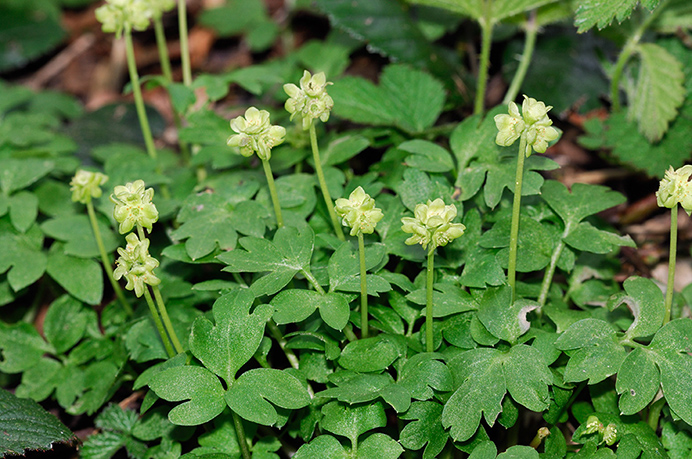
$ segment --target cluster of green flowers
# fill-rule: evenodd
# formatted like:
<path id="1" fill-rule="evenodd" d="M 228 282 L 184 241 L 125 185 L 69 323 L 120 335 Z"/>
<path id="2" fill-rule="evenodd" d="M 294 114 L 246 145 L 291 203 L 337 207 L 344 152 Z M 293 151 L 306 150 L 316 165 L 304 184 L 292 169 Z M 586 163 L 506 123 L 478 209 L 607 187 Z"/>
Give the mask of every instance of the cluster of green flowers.
<path id="1" fill-rule="evenodd" d="M 264 110 L 259 110 L 255 107 L 251 107 L 246 110 L 245 116 L 239 116 L 230 121 L 230 126 L 236 134 L 229 137 L 227 144 L 232 147 L 237 147 L 242 155 L 248 157 L 255 153 L 263 160 L 269 160 L 271 156 L 271 149 L 275 146 L 281 144 L 284 140 L 286 132 L 284 127 L 270 124 L 270 113 Z"/>
<path id="2" fill-rule="evenodd" d="M 590 434 L 597 433 L 602 436 L 602 441 L 608 445 L 608 446 L 612 446 L 617 440 L 618 436 L 617 427 L 613 423 L 604 426 L 597 416 L 592 415 L 587 418 L 586 427 L 585 433 Z"/>
<path id="3" fill-rule="evenodd" d="M 350 235 L 355 236 L 359 234 L 373 234 L 376 224 L 384 217 L 381 209 L 375 207 L 375 200 L 371 197 L 359 186 L 350 194 L 348 199 L 342 198 L 337 199 L 335 203 L 335 210 L 337 214 L 342 220 L 343 225 L 351 228 Z"/>
<path id="4" fill-rule="evenodd" d="M 521 138 L 526 147 L 525 153 L 527 157 L 531 155 L 531 149 L 539 153 L 544 153 L 550 142 L 558 138 L 559 132 L 552 126 L 552 122 L 546 114 L 553 106 L 547 106 L 542 102 L 524 95 L 521 114 L 516 103 L 509 102 L 509 114 L 498 114 L 494 118 L 498 131 L 496 138 L 496 144 L 503 146 L 511 146 L 517 139 Z"/>
<path id="5" fill-rule="evenodd" d="M 692 184 L 690 181 L 692 174 L 692 165 L 686 165 L 676 170 L 671 167 L 666 171 L 663 179 L 661 180 L 659 190 L 656 192 L 657 202 L 660 207 L 672 208 L 678 203 L 686 211 L 688 215 L 692 214 Z"/>
<path id="6" fill-rule="evenodd" d="M 142 236 L 141 240 L 135 233 L 131 233 L 126 236 L 127 245 L 124 249 L 118 248 L 119 257 L 116 261 L 117 266 L 113 274 L 116 281 L 123 277 L 127 282 L 125 289 L 134 290 L 137 297 L 141 297 L 145 288 L 144 284 L 155 286 L 159 284 L 160 280 L 152 271 L 159 266 L 159 261 L 150 256 L 148 250 L 150 242 L 144 235 L 143 227 L 151 231 L 153 225 L 158 219 L 158 211 L 152 201 L 154 193 L 153 187 L 146 189 L 143 180 L 138 180 L 122 186 L 116 186 L 110 198 L 115 205 L 113 213 L 115 219 L 119 224 L 119 233 L 124 234 L 130 232 L 136 227 Z"/>
<path id="7" fill-rule="evenodd" d="M 406 217 L 402 218 L 402 231 L 413 234 L 404 242 L 408 245 L 421 244 L 425 250 L 430 243 L 432 249 L 446 245 L 453 240 L 459 237 L 464 233 L 465 227 L 463 224 L 450 222 L 457 216 L 457 208 L 453 205 L 446 205 L 442 199 L 438 198 L 433 201 L 428 200 L 426 204 L 418 204 L 414 210 L 414 218 Z"/>
<path id="8" fill-rule="evenodd" d="M 315 119 L 319 118 L 322 122 L 326 122 L 329 118 L 331 110 L 334 104 L 333 99 L 327 94 L 326 87 L 332 83 L 326 81 L 326 75 L 322 72 L 312 75 L 305 69 L 303 76 L 300 80 L 300 88 L 294 84 L 285 84 L 283 87 L 285 92 L 289 95 L 289 99 L 285 102 L 285 108 L 291 115 L 291 121 L 297 114 L 302 120 L 302 124 L 303 130 L 308 130 Z"/>
<path id="9" fill-rule="evenodd" d="M 105 4 L 95 10 L 95 15 L 98 21 L 102 23 L 102 29 L 104 32 L 115 33 L 118 38 L 124 30 L 128 31 L 133 29 L 139 31 L 147 29 L 152 18 L 161 16 L 163 12 L 168 11 L 175 7 L 175 0 L 106 0 Z"/>
<path id="10" fill-rule="evenodd" d="M 72 197 L 71 198 L 73 202 L 78 202 L 85 204 L 93 198 L 98 198 L 102 195 L 102 191 L 100 185 L 105 184 L 109 180 L 107 176 L 99 172 L 95 172 L 83 170 L 78 170 L 70 182 L 70 189 L 72 193 Z"/>

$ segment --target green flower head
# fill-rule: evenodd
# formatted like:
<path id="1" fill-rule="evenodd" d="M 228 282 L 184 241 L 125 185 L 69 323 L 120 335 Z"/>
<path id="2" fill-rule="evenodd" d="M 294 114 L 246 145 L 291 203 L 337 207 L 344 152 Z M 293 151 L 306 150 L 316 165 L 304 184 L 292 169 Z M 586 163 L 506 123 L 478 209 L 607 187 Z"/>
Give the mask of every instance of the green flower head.
<path id="1" fill-rule="evenodd" d="M 145 4 L 145 6 L 150 17 L 154 17 L 159 18 L 164 14 L 162 13 L 172 10 L 176 5 L 176 0 L 137 0 Z"/>
<path id="2" fill-rule="evenodd" d="M 148 250 L 150 241 L 146 238 L 141 241 L 135 233 L 130 233 L 126 238 L 127 245 L 125 249 L 119 247 L 117 250 L 120 256 L 116 261 L 116 268 L 113 273 L 113 279 L 118 280 L 124 277 L 127 283 L 125 287 L 128 290 L 134 290 L 137 297 L 141 297 L 145 289 L 144 284 L 155 286 L 160 284 L 160 279 L 153 273 L 153 269 L 159 266 L 159 261 L 150 256 Z"/>
<path id="3" fill-rule="evenodd" d="M 426 204 L 419 204 L 415 206 L 414 213 L 415 217 L 402 217 L 402 231 L 413 234 L 404 242 L 408 245 L 421 244 L 425 250 L 430 243 L 432 251 L 433 248 L 444 246 L 464 233 L 465 227 L 463 224 L 450 222 L 457 216 L 457 211 L 455 205 L 446 205 L 442 199 L 439 198 L 433 201 L 428 200 Z"/>
<path id="4" fill-rule="evenodd" d="M 242 155 L 248 157 L 255 153 L 263 160 L 269 160 L 271 157 L 271 149 L 275 146 L 281 144 L 284 140 L 286 132 L 285 128 L 275 125 L 270 125 L 270 113 L 264 110 L 259 110 L 254 107 L 249 107 L 245 113 L 245 117 L 239 116 L 230 121 L 230 125 L 232 129 L 236 134 L 229 137 L 227 144 L 232 147 L 237 147 Z"/>
<path id="5" fill-rule="evenodd" d="M 102 194 L 101 185 L 107 182 L 108 178 L 107 176 L 101 173 L 82 170 L 78 170 L 70 182 L 72 194 L 72 201 L 85 204 L 91 200 L 91 198 L 99 198 Z"/>
<path id="6" fill-rule="evenodd" d="M 302 120 L 302 126 L 304 130 L 308 130 L 315 119 L 319 118 L 322 122 L 326 122 L 329 118 L 331 110 L 334 104 L 333 99 L 327 94 L 326 87 L 332 83 L 326 81 L 326 75 L 322 72 L 312 75 L 306 69 L 300 81 L 300 88 L 293 84 L 284 84 L 284 91 L 289 95 L 289 99 L 285 102 L 285 108 L 291 115 L 291 121 L 295 116 L 299 116 Z"/>
<path id="7" fill-rule="evenodd" d="M 342 224 L 351 228 L 350 236 L 355 236 L 359 234 L 372 234 L 376 225 L 383 217 L 381 209 L 375 207 L 375 200 L 365 193 L 362 187 L 359 186 L 350 194 L 348 199 L 342 198 L 337 199 L 335 203 L 335 210 L 337 214 L 342 220 Z"/>
<path id="8" fill-rule="evenodd" d="M 145 183 L 141 180 L 128 183 L 124 186 L 116 186 L 113 193 L 110 197 L 111 201 L 115 204 L 114 213 L 114 218 L 119 224 L 119 233 L 124 234 L 130 232 L 136 225 L 140 225 L 150 231 L 153 225 L 158 219 L 158 212 L 155 205 L 151 201 L 154 194 L 153 188 L 145 189 Z"/>
<path id="9" fill-rule="evenodd" d="M 671 167 L 666 171 L 663 179 L 661 180 L 659 190 L 656 192 L 657 202 L 660 207 L 673 208 L 676 204 L 680 204 L 682 208 L 686 211 L 689 216 L 692 212 L 692 183 L 689 182 L 692 178 L 692 165 L 686 165 L 676 170 Z"/>
<path id="10" fill-rule="evenodd" d="M 608 446 L 612 446 L 616 442 L 618 437 L 618 433 L 616 425 L 611 423 L 607 425 L 603 431 L 603 440 Z"/>
<path id="11" fill-rule="evenodd" d="M 140 31 L 145 30 L 149 25 L 152 13 L 148 1 L 138 0 L 107 0 L 104 5 L 96 9 L 95 14 L 98 21 L 102 23 L 102 29 L 104 32 L 115 33 L 118 39 L 124 30 L 129 31 L 133 29 Z"/>
<path id="12" fill-rule="evenodd" d="M 499 114 L 494 117 L 497 129 L 496 144 L 503 146 L 511 146 L 519 137 L 526 142 L 526 157 L 530 156 L 532 150 L 541 153 L 545 152 L 550 142 L 558 138 L 559 132 L 552 126 L 552 122 L 546 113 L 553 107 L 524 95 L 521 114 L 516 103 L 510 102 L 508 108 L 508 114 Z"/>

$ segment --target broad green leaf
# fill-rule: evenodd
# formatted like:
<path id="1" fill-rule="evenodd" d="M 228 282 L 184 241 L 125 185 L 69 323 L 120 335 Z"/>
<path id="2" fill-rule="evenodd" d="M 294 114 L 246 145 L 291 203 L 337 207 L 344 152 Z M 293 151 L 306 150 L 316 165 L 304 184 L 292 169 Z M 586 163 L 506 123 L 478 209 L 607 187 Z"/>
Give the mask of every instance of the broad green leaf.
<path id="1" fill-rule="evenodd" d="M 333 78 L 342 74 L 349 64 L 349 56 L 352 51 L 351 46 L 346 45 L 336 40 L 330 40 L 328 37 L 327 40 L 311 40 L 303 44 L 300 48 L 295 51 L 295 55 L 301 64 L 313 73 L 323 72 Z"/>
<path id="2" fill-rule="evenodd" d="M 583 33 L 595 26 L 601 29 L 611 24 L 612 20 L 615 19 L 620 23 L 629 18 L 632 11 L 640 1 L 638 0 L 612 0 L 608 1 L 590 0 L 584 0 L 580 4 L 576 11 L 574 24 L 578 27 L 578 32 Z M 652 9 L 658 4 L 658 0 L 647 0 L 646 4 L 647 8 Z"/>
<path id="3" fill-rule="evenodd" d="M 196 218 L 192 218 L 186 221 L 178 228 L 171 233 L 171 237 L 181 240 L 186 239 L 185 244 L 186 251 L 192 260 L 196 260 L 213 252 L 217 247 L 225 251 L 235 249 L 237 238 L 237 234 L 233 227 L 231 213 L 223 209 L 218 210 L 205 213 Z"/>
<path id="4" fill-rule="evenodd" d="M 386 416 L 382 405 L 379 401 L 371 404 L 365 404 L 349 406 L 338 402 L 330 402 L 322 407 L 323 418 L 320 422 L 320 427 L 329 432 L 349 438 L 352 445 L 355 445 L 359 436 L 366 432 L 386 425 Z"/>
<path id="5" fill-rule="evenodd" d="M 447 366 L 436 358 L 439 358 L 437 354 L 427 353 L 421 353 L 413 356 L 404 364 L 400 371 L 397 383 L 400 386 L 408 390 L 413 398 L 419 400 L 428 400 L 433 398 L 435 391 L 444 392 L 448 392 L 454 389 L 453 378 Z"/>
<path id="6" fill-rule="evenodd" d="M 46 411 L 33 400 L 19 398 L 4 389 L 0 389 L 0 430 L 3 434 L 0 438 L 0 454 L 15 455 L 22 455 L 28 450 L 37 450 L 44 451 L 51 450 L 54 443 L 70 443 L 75 439 L 74 434 L 54 416 Z"/>
<path id="7" fill-rule="evenodd" d="M 62 287 L 69 293 L 78 299 L 90 305 L 96 305 L 100 303 L 103 295 L 103 269 L 101 265 L 92 259 L 78 258 L 62 253 L 61 247 L 49 253 L 46 268 L 46 272 Z"/>
<path id="8" fill-rule="evenodd" d="M 85 332 L 90 315 L 81 303 L 68 295 L 64 295 L 52 302 L 45 317 L 43 326 L 45 338 L 54 346 L 56 353 L 64 353 L 76 344 L 81 339 Z"/>
<path id="9" fill-rule="evenodd" d="M 403 173 L 403 181 L 396 184 L 395 189 L 401 202 L 411 211 L 415 210 L 416 205 L 439 198 L 443 199 L 446 202 L 453 202 L 452 195 L 452 191 L 446 179 L 440 176 L 431 176 L 421 170 L 414 168 L 406 168 Z M 396 225 L 394 230 L 400 230 L 401 226 L 401 218 L 389 222 L 392 225 Z M 385 219 L 388 218 L 385 208 Z M 457 212 L 460 214 L 464 212 Z"/>
<path id="10" fill-rule="evenodd" d="M 659 13 L 652 26 L 656 30 L 663 33 L 674 34 L 679 30 L 689 30 L 692 26 L 692 6 L 687 0 L 672 0 L 666 4 L 665 8 Z"/>
<path id="11" fill-rule="evenodd" d="M 507 286 L 503 286 L 498 288 L 490 288 L 483 294 L 478 312 L 478 317 L 489 332 L 498 338 L 502 339 L 511 343 L 516 343 L 517 339 L 529 330 L 530 324 L 526 317 L 530 311 L 537 308 L 538 304 L 534 302 L 522 299 L 512 302 L 512 294 L 511 289 Z"/>
<path id="12" fill-rule="evenodd" d="M 69 406 L 66 410 L 69 414 L 76 415 L 84 413 L 90 415 L 98 411 L 107 400 L 110 394 L 114 392 L 122 382 L 116 379 L 120 369 L 112 359 L 97 362 L 90 365 L 84 371 L 81 376 L 79 383 L 82 386 L 78 388 L 80 392 L 76 401 Z M 74 368 L 64 367 L 63 371 L 75 370 Z M 121 360 L 118 364 L 122 367 L 125 363 Z M 58 387 L 56 394 L 59 394 L 61 387 Z M 67 382 L 67 384 L 74 384 L 74 382 Z M 68 377 L 65 381 L 69 381 Z"/>
<path id="13" fill-rule="evenodd" d="M 488 21 L 492 23 L 498 22 L 504 19 L 521 13 L 530 11 L 555 0 L 408 0 L 414 3 L 442 8 L 470 17 L 477 21 Z"/>
<path id="14" fill-rule="evenodd" d="M 324 167 L 337 165 L 345 162 L 363 151 L 370 145 L 370 141 L 366 138 L 360 135 L 355 134 L 353 135 L 345 135 L 331 141 L 325 150 L 320 152 L 320 156 L 321 162 Z"/>
<path id="15" fill-rule="evenodd" d="M 619 306 L 625 302 L 634 317 L 634 321 L 627 331 L 625 337 L 629 339 L 640 338 L 650 336 L 657 332 L 663 323 L 665 312 L 664 297 L 660 289 L 652 280 L 635 276 L 631 276 L 623 284 L 626 294 L 622 294 L 615 296 L 615 302 L 611 305 L 609 300 L 609 306 L 611 309 Z"/>
<path id="16" fill-rule="evenodd" d="M 577 250 L 595 253 L 609 253 L 621 246 L 636 247 L 636 244 L 629 235 L 622 236 L 612 232 L 599 229 L 588 222 L 581 222 L 574 226 L 571 230 L 563 239 L 566 244 Z"/>
<path id="17" fill-rule="evenodd" d="M 454 168 L 454 164 L 449 152 L 440 146 L 432 142 L 417 139 L 404 142 L 397 147 L 397 148 L 413 154 L 406 158 L 406 164 L 411 167 L 428 172 L 448 172 Z"/>
<path id="18" fill-rule="evenodd" d="M 303 445 L 298 449 L 293 457 L 295 459 L 346 459 L 350 457 L 346 450 L 336 438 L 330 435 L 320 435 L 310 442 Z"/>
<path id="19" fill-rule="evenodd" d="M 235 250 L 221 254 L 216 258 L 229 265 L 222 271 L 237 272 L 267 272 L 269 273 L 252 283 L 251 288 L 255 296 L 276 293 L 289 283 L 296 273 L 308 267 L 314 246 L 314 233 L 310 227 L 306 225 L 300 229 L 285 227 L 278 229 L 272 242 L 266 239 L 253 237 L 240 238 L 239 243 L 245 250 Z"/>
<path id="20" fill-rule="evenodd" d="M 310 404 L 310 397 L 306 389 L 297 378 L 284 371 L 267 368 L 260 368 L 246 371 L 233 384 L 225 395 L 225 399 L 229 407 L 236 413 L 245 419 L 263 425 L 275 425 L 279 420 L 278 414 L 273 405 L 292 410 L 301 408 Z"/>
<path id="21" fill-rule="evenodd" d="M 382 459 L 396 459 L 400 457 L 404 450 L 399 443 L 387 435 L 382 433 L 374 433 L 366 438 L 359 446 L 356 459 L 370 459 L 376 457 Z"/>
<path id="22" fill-rule="evenodd" d="M 469 457 L 469 459 L 495 459 L 497 456 L 497 449 L 494 443 L 490 441 L 485 441 L 478 444 L 473 450 L 473 451 Z"/>
<path id="23" fill-rule="evenodd" d="M 543 185 L 541 192 L 542 197 L 561 218 L 567 227 L 577 224 L 587 217 L 625 202 L 626 198 L 621 194 L 605 186 L 577 183 L 573 184 L 570 192 L 564 184 L 555 180 L 547 180 Z"/>
<path id="24" fill-rule="evenodd" d="M 43 356 L 38 363 L 22 373 L 22 383 L 16 388 L 15 395 L 21 398 L 30 398 L 38 402 L 41 402 L 51 395 L 59 382 L 58 376 L 63 368 L 62 364 L 51 357 Z"/>
<path id="25" fill-rule="evenodd" d="M 68 255 L 84 258 L 92 258 L 100 255 L 89 219 L 86 215 L 65 215 L 51 219 L 41 224 L 41 229 L 46 235 L 58 240 L 64 241 L 64 253 Z M 98 228 L 107 253 L 114 252 L 119 245 L 120 241 L 111 228 L 103 219 L 97 219 Z"/>
<path id="26" fill-rule="evenodd" d="M 390 404 L 398 413 L 406 411 L 410 405 L 411 396 L 406 389 L 397 384 L 394 384 L 393 378 L 386 373 L 380 374 L 354 374 L 344 377 L 344 379 L 337 378 L 338 373 L 329 379 L 337 386 L 330 388 L 316 394 L 316 397 L 335 398 L 340 401 L 351 404 L 367 402 L 381 397 L 386 402 Z"/>
<path id="27" fill-rule="evenodd" d="M 618 342 L 615 331 L 610 324 L 604 321 L 590 318 L 581 320 L 570 326 L 555 343 L 556 348 L 569 352 L 570 358 L 565 371 L 564 378 L 566 382 L 576 382 L 588 380 L 590 384 L 595 384 L 618 372 L 626 356 L 625 349 Z"/>
<path id="28" fill-rule="evenodd" d="M 408 449 L 414 450 L 418 450 L 425 446 L 423 453 L 423 459 L 435 459 L 441 452 L 447 443 L 449 436 L 443 427 L 441 420 L 442 410 L 443 406 L 436 402 L 430 401 L 426 402 L 414 402 L 409 410 L 401 416 L 401 419 L 411 421 L 401 430 L 399 442 Z"/>
<path id="29" fill-rule="evenodd" d="M 54 167 L 54 161 L 30 158 L 23 159 L 3 158 L 0 161 L 0 189 L 6 194 L 22 189 L 37 181 L 51 171 Z"/>
<path id="30" fill-rule="evenodd" d="M 350 292 L 360 292 L 360 265 L 358 252 L 354 251 L 350 243 L 343 243 L 334 253 L 329 260 L 328 269 L 330 286 L 329 291 L 332 292 L 338 290 Z M 375 243 L 367 246 L 365 250 L 365 268 L 367 270 L 379 265 L 382 261 L 386 254 L 385 247 L 383 244 Z M 377 295 L 377 293 L 391 290 L 389 283 L 379 276 L 373 275 L 366 275 L 366 281 L 368 292 L 372 295 Z"/>
<path id="31" fill-rule="evenodd" d="M 548 386 L 552 383 L 553 377 L 541 354 L 535 347 L 524 345 L 517 345 L 512 347 L 507 355 L 503 365 L 503 371 L 508 391 L 516 402 L 535 412 L 541 412 L 548 408 L 549 404 Z"/>
<path id="32" fill-rule="evenodd" d="M 344 348 L 339 359 L 339 363 L 343 368 L 354 371 L 366 373 L 371 372 L 380 372 L 386 368 L 402 355 L 402 350 L 397 342 L 391 337 L 387 335 L 379 335 L 375 337 L 362 339 L 351 342 Z"/>
<path id="33" fill-rule="evenodd" d="M 24 322 L 20 322 L 10 325 L 0 321 L 0 371 L 7 373 L 19 373 L 27 370 L 39 363 L 43 354 L 52 351 L 51 346 L 43 340 L 36 330 L 31 324 Z"/>
<path id="34" fill-rule="evenodd" d="M 660 387 L 660 374 L 656 364 L 656 355 L 645 349 L 637 348 L 627 355 L 617 376 L 616 391 L 621 395 L 619 401 L 619 407 L 622 413 L 626 415 L 635 414 L 644 409 L 653 399 Z"/>
<path id="35" fill-rule="evenodd" d="M 477 309 L 477 302 L 473 299 L 469 293 L 453 284 L 443 283 L 439 283 L 433 285 L 433 317 L 438 318 Z M 425 305 L 427 300 L 427 290 L 424 288 L 413 291 L 405 297 L 414 304 Z"/>
<path id="36" fill-rule="evenodd" d="M 380 85 L 376 86 L 367 80 L 354 77 L 346 77 L 336 82 L 328 91 L 335 101 L 334 114 L 355 122 L 374 125 L 393 125 L 411 133 L 421 132 L 434 124 L 442 110 L 445 98 L 442 84 L 433 77 L 421 71 L 401 65 L 390 65 L 384 69 L 380 78 Z"/>
<path id="37" fill-rule="evenodd" d="M 334 329 L 341 330 L 346 326 L 350 313 L 350 309 L 347 301 L 341 294 L 333 293 L 321 294 L 315 291 L 309 290 L 284 290 L 275 296 L 270 303 L 275 309 L 273 318 L 279 324 L 299 322 L 307 318 L 317 309 L 319 309 L 320 314 L 325 323 Z"/>
<path id="38" fill-rule="evenodd" d="M 641 133 L 651 142 L 659 141 L 668 129 L 669 124 L 677 115 L 677 110 L 685 99 L 684 75 L 681 63 L 662 47 L 652 43 L 642 43 L 636 48 L 641 62 L 637 84 L 628 111 L 628 119 L 637 121 Z"/>
<path id="39" fill-rule="evenodd" d="M 15 228 L 22 233 L 26 232 L 35 221 L 38 214 L 38 199 L 34 194 L 27 191 L 21 191 L 10 197 L 9 210 L 10 219 Z"/>
<path id="40" fill-rule="evenodd" d="M 203 316 L 197 318 L 193 324 L 190 339 L 190 347 L 192 354 L 196 357 L 210 370 L 225 380 L 228 385 L 232 384 L 239 369 L 254 355 L 260 344 L 266 323 L 271 316 L 273 309 L 270 305 L 258 305 L 250 315 L 250 310 L 255 296 L 247 289 L 239 289 L 231 292 L 219 298 L 212 307 L 215 325 Z"/>
<path id="41" fill-rule="evenodd" d="M 689 456 L 692 451 L 692 434 L 683 428 L 679 428 L 675 423 L 668 421 L 662 422 L 661 439 L 664 446 L 669 453 L 671 457 L 681 459 Z"/>
<path id="42" fill-rule="evenodd" d="M 496 459 L 539 459 L 539 454 L 536 449 L 529 446 L 521 445 L 516 445 L 510 447 L 504 452 L 498 455 Z"/>
<path id="43" fill-rule="evenodd" d="M 151 318 L 146 317 L 133 323 L 129 328 L 125 336 L 125 342 L 130 358 L 138 362 L 144 362 L 157 359 L 165 359 L 168 357 L 160 337 Z"/>
<path id="44" fill-rule="evenodd" d="M 174 402 L 188 400 L 174 407 L 169 413 L 169 420 L 176 425 L 198 425 L 210 421 L 221 413 L 226 406 L 224 398 L 224 390 L 218 378 L 208 370 L 204 368 L 186 365 L 181 367 L 167 369 L 155 375 L 149 383 L 149 387 L 160 397 L 166 400 Z"/>

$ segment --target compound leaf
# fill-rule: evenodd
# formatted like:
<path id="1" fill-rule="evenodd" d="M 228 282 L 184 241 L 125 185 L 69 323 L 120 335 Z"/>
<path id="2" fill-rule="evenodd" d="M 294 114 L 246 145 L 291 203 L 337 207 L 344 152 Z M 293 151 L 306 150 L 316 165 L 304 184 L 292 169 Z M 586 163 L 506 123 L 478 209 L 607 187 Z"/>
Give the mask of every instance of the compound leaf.
<path id="1" fill-rule="evenodd" d="M 414 402 L 408 411 L 401 416 L 401 419 L 412 421 L 403 428 L 400 434 L 400 443 L 405 447 L 412 450 L 418 450 L 425 446 L 423 453 L 423 459 L 433 459 L 437 457 L 444 448 L 447 443 L 449 436 L 443 427 L 441 419 L 443 407 L 439 403 L 431 401 L 424 402 Z"/>

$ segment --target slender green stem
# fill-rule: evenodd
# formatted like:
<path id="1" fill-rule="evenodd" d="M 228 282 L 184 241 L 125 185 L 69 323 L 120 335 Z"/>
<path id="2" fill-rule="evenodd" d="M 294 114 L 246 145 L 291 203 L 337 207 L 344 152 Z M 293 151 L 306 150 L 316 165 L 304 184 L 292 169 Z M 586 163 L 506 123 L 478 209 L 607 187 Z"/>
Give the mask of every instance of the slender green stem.
<path id="1" fill-rule="evenodd" d="M 349 323 L 344 327 L 343 332 L 348 341 L 351 342 L 358 340 L 358 339 L 354 332 L 353 333 L 352 325 Z"/>
<path id="2" fill-rule="evenodd" d="M 484 110 L 484 101 L 487 82 L 490 57 L 490 53 L 492 38 L 493 24 L 489 17 L 489 11 L 484 18 L 480 20 L 482 38 L 480 59 L 475 102 L 474 107 L 474 114 L 482 114 Z M 486 10 L 490 11 L 490 1 L 484 1 Z"/>
<path id="3" fill-rule="evenodd" d="M 536 38 L 538 30 L 538 26 L 536 22 L 536 13 L 535 10 L 530 14 L 525 26 L 525 40 L 523 53 L 519 65 L 503 101 L 503 106 L 514 100 L 517 96 L 525 77 L 530 64 L 535 46 Z"/>
<path id="4" fill-rule="evenodd" d="M 113 277 L 113 270 L 110 262 L 101 236 L 96 217 L 93 204 L 90 197 L 88 196 L 86 204 L 88 214 L 95 240 L 96 241 L 103 267 L 107 277 L 112 286 L 117 298 L 123 308 L 130 317 L 134 314 L 131 306 L 120 286 Z"/>
<path id="5" fill-rule="evenodd" d="M 277 191 L 274 180 L 269 161 L 265 159 L 262 159 L 263 168 L 265 173 L 275 213 L 278 227 L 280 228 L 284 226 L 282 214 Z"/>
<path id="6" fill-rule="evenodd" d="M 369 334 L 368 315 L 368 301 L 367 296 L 366 273 L 365 254 L 364 239 L 363 234 L 359 231 L 358 236 L 359 255 L 360 263 L 360 276 L 361 298 L 361 338 L 367 338 Z"/>
<path id="7" fill-rule="evenodd" d="M 664 325 L 670 321 L 671 315 L 671 310 L 674 291 L 674 281 L 676 264 L 677 242 L 677 223 L 678 205 L 677 202 L 671 210 L 670 236 L 669 253 L 669 262 L 667 284 L 665 299 L 665 313 L 663 323 Z"/>
<path id="8" fill-rule="evenodd" d="M 655 401 L 650 404 L 649 409 L 649 414 L 647 422 L 653 431 L 656 432 L 658 428 L 659 419 L 661 411 L 665 403 L 665 398 L 662 397 Z"/>
<path id="9" fill-rule="evenodd" d="M 314 276 L 309 269 L 310 268 L 305 267 L 307 268 L 302 269 L 301 272 L 304 276 L 313 286 L 317 292 L 323 295 L 327 293 L 325 291 Z"/>
<path id="10" fill-rule="evenodd" d="M 513 204 L 511 224 L 510 237 L 508 275 L 508 284 L 510 285 L 512 294 L 512 303 L 516 298 L 516 264 L 518 243 L 519 223 L 524 164 L 526 156 L 527 146 L 525 141 L 522 136 L 520 143 L 517 164 Z"/>
<path id="11" fill-rule="evenodd" d="M 162 72 L 165 79 L 169 82 L 173 82 L 170 59 L 168 52 L 166 39 L 162 21 L 162 17 L 159 15 L 153 18 L 154 29 Z"/>
<path id="12" fill-rule="evenodd" d="M 292 368 L 299 370 L 300 367 L 299 360 L 295 354 L 292 350 L 286 347 L 287 342 L 278 326 L 274 320 L 270 319 L 268 322 L 268 326 L 271 336 L 276 340 L 290 364 Z M 307 388 L 311 398 L 314 397 L 314 391 L 308 382 Z"/>
<path id="13" fill-rule="evenodd" d="M 345 241 L 345 237 L 342 230 L 341 226 L 334 209 L 334 204 L 331 198 L 322 169 L 316 135 L 315 125 L 314 121 L 311 125 L 309 130 L 315 168 L 324 199 L 336 234 L 341 241 Z"/>
<path id="14" fill-rule="evenodd" d="M 572 226 L 568 224 L 562 234 L 557 246 L 553 251 L 548 269 L 544 275 L 543 281 L 541 286 L 541 290 L 539 294 L 538 302 L 542 308 L 545 304 L 556 269 L 557 263 L 565 246 L 564 239 L 570 233 Z"/>
<path id="15" fill-rule="evenodd" d="M 163 320 L 164 325 L 169 335 L 176 352 L 179 353 L 185 352 L 180 342 L 174 329 L 158 286 L 152 286 L 152 287 L 158 308 L 160 314 Z"/>
<path id="16" fill-rule="evenodd" d="M 147 151 L 150 157 L 156 160 L 157 154 L 152 135 L 149 123 L 147 118 L 138 75 L 134 53 L 131 31 L 127 28 L 124 33 L 126 48 L 127 61 L 136 109 Z"/>
<path id="17" fill-rule="evenodd" d="M 237 438 L 241 451 L 242 459 L 251 459 L 252 457 L 247 444 L 244 428 L 241 419 L 238 414 L 231 410 Z"/>
<path id="18" fill-rule="evenodd" d="M 148 288 L 145 287 L 144 294 L 146 301 L 148 305 L 161 339 L 165 348 L 169 358 L 174 357 L 176 354 L 171 344 L 158 312 L 155 305 Z"/>
<path id="19" fill-rule="evenodd" d="M 434 273 L 434 259 L 435 247 L 431 246 L 428 251 L 427 263 L 426 302 L 426 352 L 434 352 L 433 339 L 433 295 Z"/>
<path id="20" fill-rule="evenodd" d="M 181 61 L 183 73 L 183 82 L 186 86 L 190 86 L 192 82 L 190 56 L 189 51 L 188 38 L 187 15 L 186 4 L 185 0 L 178 0 L 179 37 L 180 43 Z"/>

